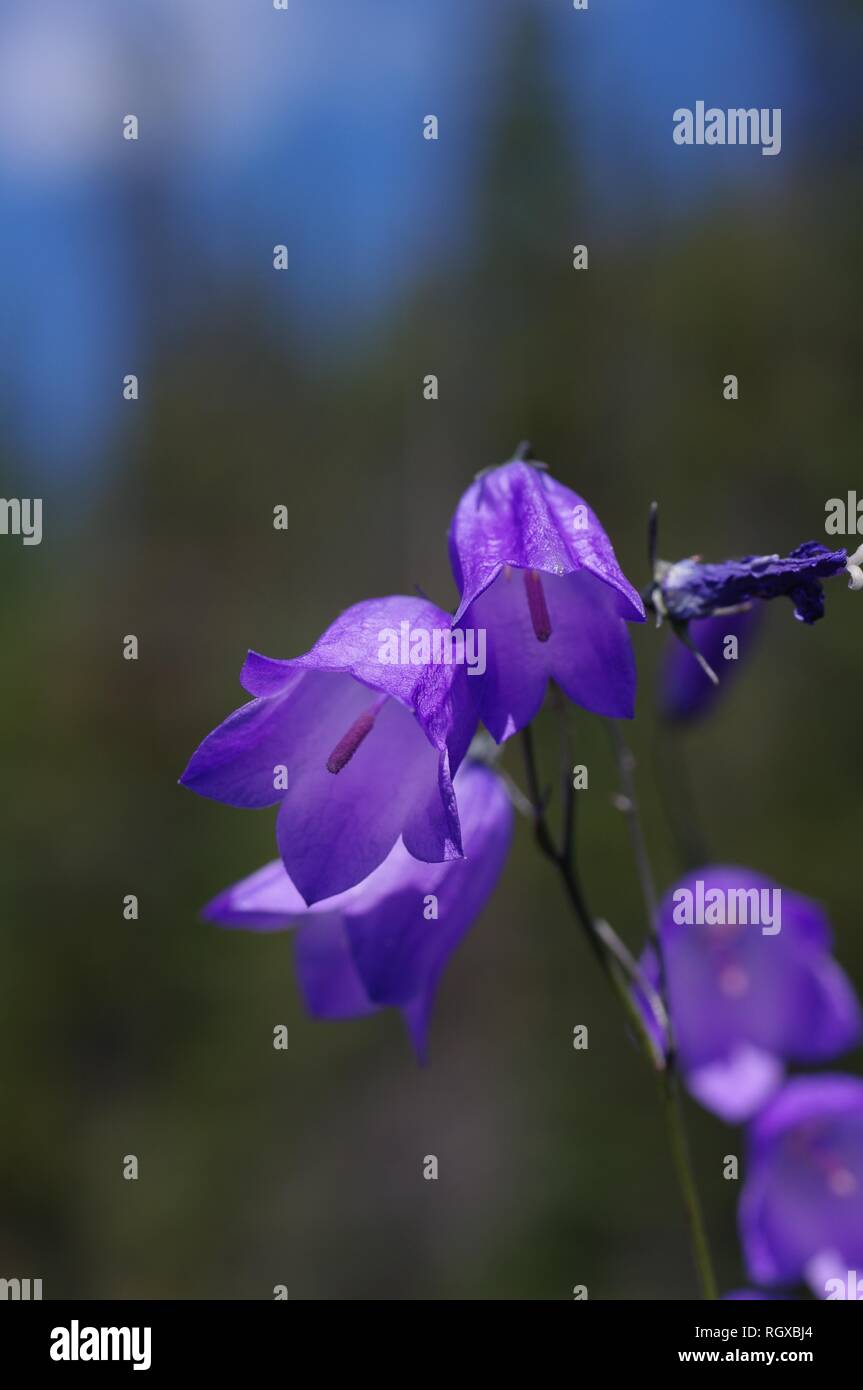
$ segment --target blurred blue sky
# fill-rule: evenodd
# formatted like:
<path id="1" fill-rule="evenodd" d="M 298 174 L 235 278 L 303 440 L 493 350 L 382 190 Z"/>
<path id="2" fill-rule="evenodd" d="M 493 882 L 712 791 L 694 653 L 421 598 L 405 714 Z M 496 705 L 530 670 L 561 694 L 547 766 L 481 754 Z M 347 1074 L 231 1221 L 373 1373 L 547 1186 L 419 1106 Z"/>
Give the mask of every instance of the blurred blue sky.
<path id="1" fill-rule="evenodd" d="M 703 216 L 718 198 L 770 197 L 826 148 L 840 155 L 859 112 L 860 10 L 844 0 L 592 0 L 586 14 L 560 0 L 291 0 L 287 13 L 272 10 L 272 0 L 40 0 L 4 0 L 0 6 L 0 179 L 3 419 L 7 442 L 23 464 L 77 474 L 97 463 L 121 408 L 121 377 L 143 369 L 153 333 L 205 300 L 215 282 L 246 281 L 271 300 L 282 296 L 286 321 L 300 327 L 311 348 L 328 353 L 399 300 L 415 276 L 466 251 L 476 181 L 519 13 L 530 11 L 547 31 L 549 69 L 563 129 L 583 172 L 592 207 L 622 236 L 649 236 L 645 207 L 659 224 Z M 782 155 L 765 160 L 757 149 L 679 148 L 672 142 L 672 111 L 701 99 L 718 106 L 783 107 Z M 284 241 L 290 248 L 291 270 L 274 281 L 272 245 Z M 134 144 L 120 138 L 125 113 L 139 115 L 142 138 Z M 421 139 L 421 118 L 431 111 L 441 120 L 437 144 Z"/>

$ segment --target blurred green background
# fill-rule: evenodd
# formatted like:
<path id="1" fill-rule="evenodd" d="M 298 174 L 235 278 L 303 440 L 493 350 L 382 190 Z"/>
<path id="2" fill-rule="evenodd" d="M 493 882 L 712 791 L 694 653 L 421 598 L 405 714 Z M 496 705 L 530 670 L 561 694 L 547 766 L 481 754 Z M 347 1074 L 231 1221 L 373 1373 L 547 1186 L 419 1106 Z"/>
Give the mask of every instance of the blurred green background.
<path id="1" fill-rule="evenodd" d="M 707 4 L 669 68 L 680 7 L 648 5 L 654 47 L 632 53 L 632 71 L 655 65 L 662 155 L 620 154 L 610 188 L 603 187 L 604 135 L 646 120 L 635 90 L 601 65 L 608 15 L 516 3 L 477 7 L 462 48 L 452 6 L 440 10 L 436 69 L 411 45 L 403 64 L 411 123 L 402 161 L 438 160 L 436 192 L 399 223 L 402 190 L 383 154 L 350 203 L 285 202 L 281 221 L 263 201 L 253 231 L 225 230 L 230 189 L 207 203 L 212 235 L 231 242 L 223 264 L 202 266 L 171 186 L 179 171 L 143 149 L 135 174 L 92 174 L 114 217 L 103 256 L 121 258 L 137 307 L 137 356 L 107 353 L 110 393 L 126 371 L 140 371 L 142 398 L 66 448 L 62 404 L 44 381 L 54 437 L 28 443 L 13 400 L 0 448 L 4 496 L 44 496 L 45 538 L 38 549 L 0 540 L 4 805 L 0 955 L 0 1275 L 43 1278 L 46 1297 L 269 1298 L 280 1283 L 297 1299 L 566 1299 L 583 1283 L 593 1298 L 688 1298 L 696 1288 L 654 1085 L 524 823 L 499 889 L 445 975 L 432 1028 L 430 1067 L 417 1068 L 396 1013 L 331 1026 L 306 1019 L 293 980 L 290 934 L 260 937 L 200 925 L 199 906 L 273 855 L 273 816 L 205 803 L 176 785 L 196 742 L 244 698 L 236 678 L 248 647 L 282 657 L 305 651 L 337 612 L 362 597 L 421 588 L 446 608 L 456 603 L 444 540 L 453 505 L 479 468 L 505 460 L 521 438 L 596 509 L 631 580 L 644 585 L 647 505 L 660 500 L 662 555 L 718 558 L 822 539 L 825 500 L 860 485 L 861 201 L 859 108 L 834 69 L 860 42 L 859 6 L 749 5 L 717 18 Z M 760 869 L 829 905 L 841 963 L 863 987 L 858 870 L 860 600 L 830 585 L 826 621 L 805 630 L 785 603 L 772 604 L 749 663 L 707 724 L 682 738 L 710 854 Z M 581 712 L 574 726 L 591 787 L 580 795 L 580 854 L 590 899 L 637 950 L 644 922 L 604 731 Z M 393 237 L 424 248 L 375 306 L 297 304 L 304 266 L 292 246 L 313 244 L 319 219 L 362 283 L 369 253 L 352 251 L 352 209 L 382 196 L 393 210 Z M 801 131 L 776 160 L 724 150 L 717 180 L 703 151 L 673 151 L 670 111 L 701 96 L 726 104 L 787 104 L 786 131 Z M 631 731 L 651 851 L 663 887 L 681 869 L 657 778 L 657 751 L 674 805 L 679 768 L 658 742 L 652 684 L 665 633 L 634 631 L 640 674 L 639 714 Z M 734 1224 L 739 1185 L 722 1179 L 724 1155 L 743 1152 L 743 1136 L 688 1103 L 696 1165 L 723 1289 L 744 1283 Z M 363 124 L 363 105 L 345 104 L 329 158 L 341 167 L 366 159 L 386 112 Z M 461 94 L 459 111 L 430 150 L 418 133 L 445 76 Z M 710 76 L 711 26 L 734 26 L 728 52 L 749 55 L 745 91 L 734 86 L 734 65 Z M 762 101 L 758 63 L 782 33 L 795 54 Z M 568 101 L 580 89 L 608 98 L 619 125 L 588 122 Z M 71 372 L 85 327 L 47 304 Z M 331 5 L 293 22 L 321 26 L 314 50 L 324 57 L 344 9 Z M 279 166 L 248 154 L 253 183 L 279 201 Z M 29 259 L 24 232 L 8 246 L 6 292 Z M 538 737 L 548 780 L 555 776 L 556 731 L 548 715 Z M 339 101 L 339 69 L 309 79 L 317 102 Z M 283 238 L 292 244 L 289 289 L 267 265 Z M 355 23 L 385 29 L 395 9 L 361 5 Z M 372 46 L 350 96 L 379 88 Z M 112 308 L 88 291 L 90 332 Z M 576 241 L 591 249 L 587 274 L 570 268 Z M 722 400 L 725 373 L 740 376 L 740 401 Z M 60 212 L 43 230 L 63 258 Z M 422 378 L 439 374 L 440 400 L 423 400 Z M 574 1025 L 589 1025 L 589 1051 L 572 1050 Z M 139 1156 L 139 1181 L 123 1181 L 123 1155 Z M 476 110 L 482 114 L 468 166 L 461 160 Z M 125 634 L 139 636 L 140 660 L 122 660 Z M 273 1051 L 273 1026 L 289 1026 L 289 1051 Z M 422 1180 L 422 1157 L 439 1158 L 439 1182 Z M 289 531 L 273 531 L 272 508 L 289 506 Z M 139 895 L 140 920 L 123 920 L 125 894 Z M 594 48 L 582 52 L 576 26 L 593 24 Z M 517 746 L 503 764 L 522 781 Z M 302 108 L 290 128 L 302 145 Z"/>

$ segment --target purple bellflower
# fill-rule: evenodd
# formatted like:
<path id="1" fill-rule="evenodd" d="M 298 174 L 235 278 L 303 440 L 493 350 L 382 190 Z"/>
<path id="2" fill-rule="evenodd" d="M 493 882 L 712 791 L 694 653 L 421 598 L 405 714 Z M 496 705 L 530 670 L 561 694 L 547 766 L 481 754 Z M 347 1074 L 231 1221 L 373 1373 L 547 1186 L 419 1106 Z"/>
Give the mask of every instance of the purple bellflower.
<path id="1" fill-rule="evenodd" d="M 758 1283 L 770 1286 L 806 1281 L 818 1298 L 863 1298 L 863 1081 L 856 1077 L 826 1074 L 792 1079 L 751 1124 L 748 1134 L 747 1176 L 739 1207 L 739 1227 L 750 1276 Z"/>
<path id="2" fill-rule="evenodd" d="M 452 778 L 466 751 L 477 723 L 475 685 L 463 665 L 446 660 L 453 635 L 449 616 L 425 599 L 414 596 L 369 600 L 349 608 L 332 624 L 308 653 L 291 660 L 274 660 L 249 651 L 240 680 L 253 699 L 234 712 L 200 744 L 180 781 L 197 793 L 235 807 L 260 808 L 278 804 L 277 843 L 291 881 L 307 904 L 331 897 L 359 883 L 385 859 L 400 835 L 409 853 L 426 862 L 440 862 L 462 857 L 462 843 Z"/>
<path id="3" fill-rule="evenodd" d="M 688 638 L 712 670 L 722 670 L 722 685 L 717 685 L 709 678 L 691 650 L 683 642 L 671 639 L 666 642 L 659 671 L 659 706 L 664 719 L 677 724 L 693 722 L 710 713 L 732 674 L 736 672 L 749 654 L 761 619 L 761 610 L 753 603 L 725 615 L 696 619 L 689 626 Z M 726 638 L 734 636 L 738 645 L 736 659 L 725 660 Z"/>
<path id="4" fill-rule="evenodd" d="M 361 883 L 308 907 L 278 859 L 221 894 L 203 910 L 204 919 L 229 927 L 272 932 L 296 924 L 295 959 L 301 991 L 311 1015 L 322 1019 L 354 1018 L 387 1006 L 400 1007 L 420 1061 L 426 1059 L 428 1023 L 438 982 L 448 960 L 492 892 L 504 863 L 511 838 L 513 814 L 509 796 L 501 779 L 486 766 L 468 760 L 455 778 L 466 858 L 442 863 L 424 863 L 411 856 L 400 839 L 384 861 Z"/>
<path id="5" fill-rule="evenodd" d="M 857 1043 L 861 1035 L 861 1011 L 851 984 L 830 954 L 831 934 L 828 920 L 818 903 L 778 886 L 772 879 L 746 868 L 711 865 L 691 872 L 663 897 L 658 914 L 658 928 L 665 960 L 669 1001 L 680 1065 L 692 1095 L 731 1124 L 751 1117 L 782 1084 L 785 1061 L 812 1063 L 830 1060 Z M 660 984 L 656 954 L 649 949 L 641 964 L 650 985 Z M 661 1043 L 653 1015 L 642 1000 L 642 1007 Z"/>
<path id="6" fill-rule="evenodd" d="M 487 632 L 487 669 L 480 682 L 481 718 L 499 743 L 529 724 L 540 708 L 548 680 L 553 678 L 572 701 L 595 713 L 616 717 L 633 717 L 636 673 L 626 621 L 644 621 L 644 609 L 639 595 L 620 570 L 611 543 L 594 513 L 579 496 L 523 457 L 481 473 L 461 498 L 452 520 L 449 538 L 451 564 L 462 597 L 453 624 Z"/>

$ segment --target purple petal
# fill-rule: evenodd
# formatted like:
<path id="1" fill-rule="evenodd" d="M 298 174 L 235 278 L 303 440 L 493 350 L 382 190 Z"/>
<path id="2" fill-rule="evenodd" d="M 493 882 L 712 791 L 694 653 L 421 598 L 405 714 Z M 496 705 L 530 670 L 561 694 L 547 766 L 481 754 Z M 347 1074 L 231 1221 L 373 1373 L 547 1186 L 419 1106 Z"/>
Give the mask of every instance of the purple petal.
<path id="1" fill-rule="evenodd" d="M 462 854 L 457 808 L 451 790 L 446 759 L 431 746 L 410 712 L 388 699 L 377 716 L 374 728 L 337 776 L 327 771 L 326 760 L 336 740 L 324 752 L 322 744 L 310 744 L 292 767 L 289 790 L 284 797 L 277 820 L 277 839 L 286 870 L 308 903 L 334 896 L 367 877 L 387 856 L 404 828 L 414 848 L 432 860 L 447 860 Z M 364 688 L 349 680 L 352 690 L 362 692 Z M 341 734 L 352 722 L 346 719 Z"/>
<path id="2" fill-rule="evenodd" d="M 359 1017 L 375 1012 L 377 1007 L 368 998 L 352 958 L 343 919 L 338 914 L 326 914 L 301 927 L 296 935 L 294 957 L 299 986 L 308 1011 L 315 1018 L 332 1020 Z"/>
<path id="3" fill-rule="evenodd" d="M 308 912 L 307 905 L 290 880 L 281 860 L 274 860 L 245 879 L 224 890 L 203 909 L 201 915 L 204 920 L 223 926 L 265 931 L 283 930 Z"/>
<path id="4" fill-rule="evenodd" d="M 687 1087 L 699 1102 L 730 1124 L 741 1124 L 758 1112 L 781 1085 L 784 1077 L 784 1068 L 780 1060 L 771 1054 L 743 1043 L 728 1055 L 720 1060 L 690 1071 L 687 1077 Z"/>
<path id="5" fill-rule="evenodd" d="M 752 1125 L 748 1133 L 754 1153 L 764 1153 L 789 1131 L 819 1120 L 849 1117 L 858 1128 L 863 1122 L 863 1080 L 849 1075 L 831 1073 L 818 1076 L 797 1077 L 787 1083 L 780 1094 Z"/>
<path id="6" fill-rule="evenodd" d="M 324 723 L 329 715 L 338 724 L 344 716 L 340 711 L 340 690 L 333 682 L 325 689 L 305 679 L 301 673 L 295 673 L 277 699 L 253 700 L 234 712 L 199 744 L 180 780 L 183 785 L 203 796 L 240 808 L 261 808 L 277 803 L 284 793 L 276 786 L 275 767 L 284 764 L 304 738 L 309 723 L 314 719 Z"/>
<path id="7" fill-rule="evenodd" d="M 733 613 L 694 621 L 689 626 L 689 637 L 719 677 L 719 687 L 713 684 L 682 641 L 670 633 L 666 639 L 660 670 L 659 707 L 666 718 L 675 722 L 688 722 L 709 713 L 753 648 L 762 612 L 756 605 Z M 731 660 L 725 658 L 725 642 L 729 635 L 738 639 L 738 658 Z"/>
<path id="8" fill-rule="evenodd" d="M 764 875 L 737 866 L 709 865 L 690 873 L 671 889 L 660 905 L 659 926 L 666 962 L 670 1003 L 680 1061 L 692 1091 L 701 1102 L 733 1123 L 755 1112 L 775 1086 L 784 1061 L 812 1062 L 830 1059 L 858 1042 L 863 1028 L 859 1003 L 847 978 L 829 954 L 831 932 L 822 908 L 811 900 L 783 888 Z M 688 924 L 674 922 L 675 895 L 687 891 L 696 902 L 700 882 L 706 899 L 716 889 L 727 895 L 734 891 L 780 892 L 781 930 L 775 935 L 764 935 L 759 924 Z M 655 983 L 655 962 L 646 955 L 642 966 Z"/>
<path id="9" fill-rule="evenodd" d="M 711 865 L 688 874 L 664 897 L 660 909 L 660 928 L 667 959 L 672 1006 L 681 1054 L 691 1068 L 728 1059 L 743 1042 L 781 1057 L 811 1060 L 832 1055 L 837 1038 L 843 1047 L 855 1039 L 860 1020 L 853 997 L 841 991 L 844 977 L 824 968 L 829 940 L 829 927 L 819 905 L 785 888 L 781 891 L 781 932 L 765 936 L 758 925 L 721 926 L 677 925 L 673 920 L 675 893 L 684 889 L 695 895 L 700 881 L 706 894 L 717 889 L 726 895 L 737 890 L 773 891 L 780 888 L 772 879 L 744 867 Z M 800 1057 L 801 1046 L 812 1050 Z M 832 1011 L 833 1004 L 842 1005 L 838 1013 Z"/>
<path id="10" fill-rule="evenodd" d="M 399 893 L 350 910 L 348 929 L 355 960 L 370 998 L 381 1004 L 405 1005 L 426 989 L 432 990 L 445 961 L 460 941 L 494 887 L 507 854 L 512 828 L 512 809 L 506 790 L 498 777 L 487 768 L 474 764 L 465 767 L 457 780 L 459 803 L 466 858 L 447 865 L 405 867 Z M 437 919 L 425 915 L 428 894 L 437 898 Z"/>
<path id="11" fill-rule="evenodd" d="M 828 1256 L 850 1271 L 863 1268 L 863 1083 L 857 1078 L 836 1075 L 796 1078 L 787 1084 L 750 1126 L 746 1184 L 741 1199 L 739 1217 L 741 1236 L 750 1272 L 758 1283 L 792 1283 L 807 1277 Z"/>
<path id="12" fill-rule="evenodd" d="M 863 1036 L 863 1014 L 853 985 L 836 961 L 827 956 L 812 963 L 809 979 L 810 985 L 807 1001 L 806 1028 L 798 1028 L 793 1038 L 789 1039 L 787 1057 L 799 1062 L 811 1063 L 829 1060 L 856 1046 Z"/>
<path id="13" fill-rule="evenodd" d="M 468 607 L 491 585 L 505 565 L 560 576 L 583 570 L 612 588 L 618 596 L 618 613 L 633 620 L 644 620 L 642 599 L 620 570 L 611 543 L 592 510 L 577 495 L 547 474 L 525 462 L 512 462 L 484 473 L 467 489 L 456 509 L 450 529 L 450 553 L 454 574 L 463 596 L 454 622 L 460 622 Z"/>
<path id="14" fill-rule="evenodd" d="M 278 860 L 217 896 L 204 911 L 204 919 L 228 926 L 267 931 L 302 923 L 296 954 L 301 987 L 311 1011 L 318 1017 L 349 1017 L 387 1004 L 401 1007 L 419 1058 L 426 1057 L 428 1023 L 437 985 L 447 961 L 489 896 L 503 866 L 512 832 L 512 808 L 503 783 L 490 769 L 471 762 L 460 770 L 456 782 L 469 857 L 446 863 L 424 863 L 411 856 L 401 841 L 366 879 L 308 908 Z M 437 898 L 437 917 L 429 914 L 429 895 Z"/>
<path id="15" fill-rule="evenodd" d="M 592 712 L 612 717 L 633 717 L 637 670 L 626 623 L 619 613 L 619 595 L 607 585 L 586 572 L 541 577 L 551 628 L 547 641 L 538 640 L 532 622 L 522 570 L 512 569 L 502 572 L 478 598 L 465 615 L 465 625 L 487 631 L 487 670 L 481 679 L 480 716 L 499 743 L 527 725 L 538 714 L 549 678 L 556 680 L 570 699 Z"/>
<path id="16" fill-rule="evenodd" d="M 449 615 L 428 600 L 417 596 L 396 595 L 359 602 L 341 614 L 326 630 L 308 653 L 288 661 L 276 661 L 250 651 L 241 675 L 242 684 L 251 693 L 276 697 L 289 682 L 293 671 L 342 673 L 415 711 L 432 742 L 440 749 L 445 744 L 446 727 L 439 714 L 449 699 L 454 678 L 465 675 L 463 668 L 442 664 L 423 665 L 412 660 L 387 660 L 389 634 L 449 632 L 452 624 Z M 410 657 L 409 641 L 403 653 Z"/>

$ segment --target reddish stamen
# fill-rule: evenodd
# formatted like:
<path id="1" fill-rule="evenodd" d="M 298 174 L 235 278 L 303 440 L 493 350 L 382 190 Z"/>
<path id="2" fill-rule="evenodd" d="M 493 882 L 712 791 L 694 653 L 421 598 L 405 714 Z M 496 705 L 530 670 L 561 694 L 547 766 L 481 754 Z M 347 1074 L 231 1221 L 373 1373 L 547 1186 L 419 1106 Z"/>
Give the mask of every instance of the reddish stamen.
<path id="1" fill-rule="evenodd" d="M 531 620 L 534 632 L 538 641 L 545 642 L 550 638 L 552 630 L 550 619 L 540 575 L 535 569 L 524 571 L 524 580 Z"/>
<path id="2" fill-rule="evenodd" d="M 337 774 L 347 765 L 374 726 L 376 715 L 380 707 L 380 702 L 359 715 L 336 745 L 326 761 L 326 768 L 330 773 Z"/>

